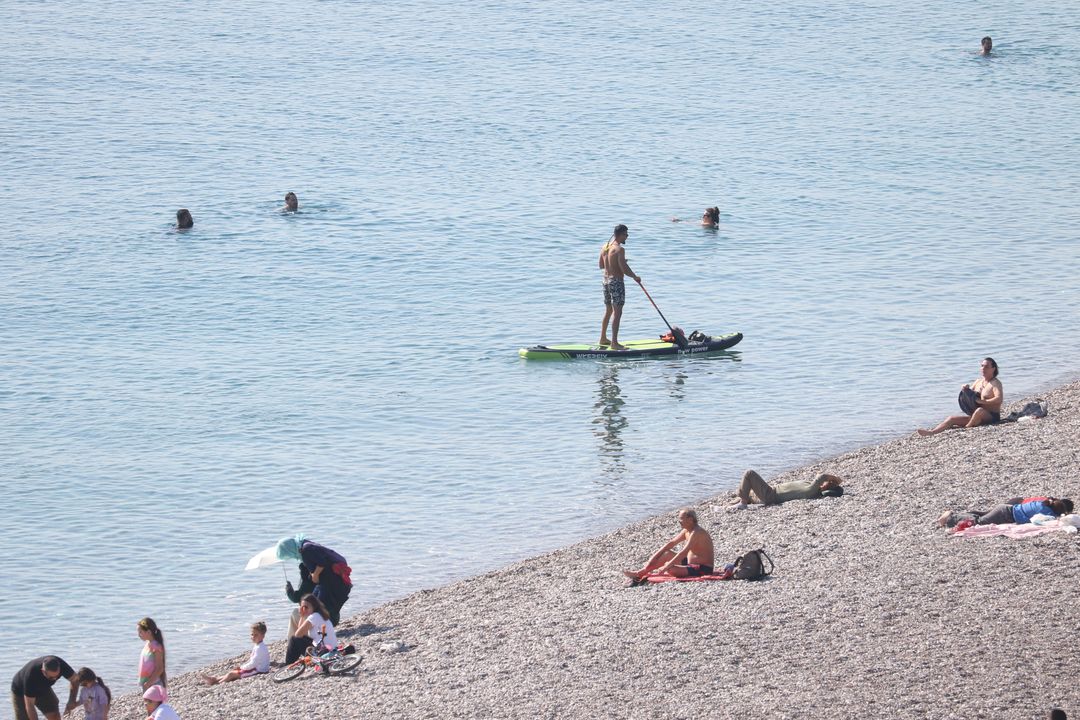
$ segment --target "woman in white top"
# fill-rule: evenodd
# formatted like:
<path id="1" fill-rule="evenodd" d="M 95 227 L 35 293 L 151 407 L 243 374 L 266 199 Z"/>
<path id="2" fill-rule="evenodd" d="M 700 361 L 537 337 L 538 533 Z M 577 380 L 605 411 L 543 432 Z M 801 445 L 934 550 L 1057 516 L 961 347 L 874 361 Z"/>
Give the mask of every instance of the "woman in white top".
<path id="1" fill-rule="evenodd" d="M 323 603 L 314 594 L 308 594 L 303 597 L 299 605 L 300 621 L 294 635 L 290 637 L 285 660 L 286 664 L 292 663 L 302 655 L 307 649 L 322 642 L 326 648 L 335 648 L 338 643 L 334 627 L 329 618 L 329 614 Z"/>

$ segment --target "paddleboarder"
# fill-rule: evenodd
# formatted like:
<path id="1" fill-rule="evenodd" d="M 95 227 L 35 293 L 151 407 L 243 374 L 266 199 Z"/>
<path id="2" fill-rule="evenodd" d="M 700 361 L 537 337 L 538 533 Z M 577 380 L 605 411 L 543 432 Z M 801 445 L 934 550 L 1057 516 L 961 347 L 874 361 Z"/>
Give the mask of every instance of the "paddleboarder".
<path id="1" fill-rule="evenodd" d="M 614 351 L 627 349 L 618 342 L 619 329 L 625 298 L 624 276 L 629 276 L 640 284 L 642 279 L 632 271 L 626 261 L 624 245 L 628 237 L 628 229 L 626 225 L 620 224 L 614 227 L 613 236 L 604 244 L 599 257 L 599 267 L 603 272 L 603 288 L 605 308 L 599 345 L 610 346 Z M 611 324 L 611 339 L 606 338 L 609 320 Z"/>

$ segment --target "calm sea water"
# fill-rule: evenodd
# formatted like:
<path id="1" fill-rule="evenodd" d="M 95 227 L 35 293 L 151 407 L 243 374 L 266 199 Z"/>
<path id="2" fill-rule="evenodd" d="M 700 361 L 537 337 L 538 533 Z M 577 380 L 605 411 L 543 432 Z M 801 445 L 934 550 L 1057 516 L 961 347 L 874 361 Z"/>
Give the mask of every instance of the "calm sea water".
<path id="1" fill-rule="evenodd" d="M 746 466 L 768 473 L 911 430 L 953 412 L 957 386 L 976 377 L 982 355 L 999 360 L 1008 401 L 1075 374 L 1080 114 L 1080 19 L 1072 2 L 634 4 L 554 1 L 541 3 L 193 3 L 178 7 L 117 2 L 0 3 L 0 177 L 4 178 L 0 244 L 0 490 L 4 491 L 0 671 L 7 678 L 28 658 L 51 651 L 100 671 L 116 691 L 135 688 L 138 618 L 150 614 L 164 627 L 173 673 L 247 647 L 246 623 L 264 617 L 281 639 L 288 611 L 281 569 L 242 572 L 249 555 L 298 530 L 345 553 L 357 579 L 349 612 L 506 563 L 729 488 Z M 615 223 L 629 224 L 628 259 L 669 319 L 687 330 L 746 333 L 736 352 L 707 358 L 633 362 L 525 363 L 515 353 L 523 344 L 596 339 L 603 306 L 595 255 Z M 637 287 L 630 287 L 622 338 L 658 336 L 665 327 Z M 674 215 L 695 220 L 712 203 L 724 213 L 718 232 L 668 221 Z M 170 228 L 176 208 L 190 207 L 197 225 L 184 234 Z M 287 189 L 300 195 L 299 215 L 277 211 Z M 975 55 L 983 34 L 996 39 L 992 58 Z"/>

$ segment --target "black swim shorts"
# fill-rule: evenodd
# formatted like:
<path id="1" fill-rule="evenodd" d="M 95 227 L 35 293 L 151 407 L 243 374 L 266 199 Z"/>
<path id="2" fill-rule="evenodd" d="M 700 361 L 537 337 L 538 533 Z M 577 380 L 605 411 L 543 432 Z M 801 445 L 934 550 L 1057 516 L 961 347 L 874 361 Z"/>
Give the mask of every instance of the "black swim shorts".
<path id="1" fill-rule="evenodd" d="M 623 278 L 613 279 L 615 278 L 604 281 L 603 288 L 605 305 L 614 306 L 621 306 L 625 305 L 625 284 Z"/>
<path id="2" fill-rule="evenodd" d="M 687 577 L 698 577 L 706 575 L 712 575 L 714 570 L 713 565 L 694 564 L 686 565 L 688 572 Z"/>

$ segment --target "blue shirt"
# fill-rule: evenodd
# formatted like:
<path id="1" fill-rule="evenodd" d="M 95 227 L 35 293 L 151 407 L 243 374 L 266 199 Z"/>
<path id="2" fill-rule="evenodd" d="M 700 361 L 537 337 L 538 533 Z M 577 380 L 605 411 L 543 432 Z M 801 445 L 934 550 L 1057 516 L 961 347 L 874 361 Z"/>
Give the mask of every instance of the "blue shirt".
<path id="1" fill-rule="evenodd" d="M 1034 515 L 1041 514 L 1057 517 L 1057 513 L 1044 501 L 1039 500 L 1014 505 L 1012 509 L 1014 522 L 1018 524 L 1029 523 Z"/>

